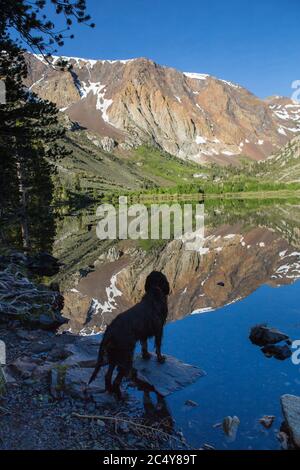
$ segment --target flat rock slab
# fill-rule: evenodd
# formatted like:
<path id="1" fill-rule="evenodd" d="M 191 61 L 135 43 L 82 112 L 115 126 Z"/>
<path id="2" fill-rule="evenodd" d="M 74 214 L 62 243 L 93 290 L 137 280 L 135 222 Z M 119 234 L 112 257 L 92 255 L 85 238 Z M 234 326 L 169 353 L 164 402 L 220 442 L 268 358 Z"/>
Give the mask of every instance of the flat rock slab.
<path id="1" fill-rule="evenodd" d="M 292 395 L 286 394 L 281 397 L 281 403 L 283 414 L 291 435 L 293 441 L 296 447 L 300 449 L 300 397 Z"/>
<path id="2" fill-rule="evenodd" d="M 138 379 L 153 387 L 159 393 L 164 397 L 193 383 L 199 378 L 206 375 L 204 371 L 195 366 L 187 364 L 171 356 L 166 356 L 166 362 L 163 364 L 158 363 L 155 355 L 151 355 L 151 359 L 147 361 L 143 360 L 141 355 L 136 355 L 134 362 L 134 367 L 136 368 Z M 93 336 L 81 338 L 70 345 L 66 345 L 66 350 L 70 353 L 69 357 L 62 363 L 68 370 L 67 374 L 68 382 L 73 380 L 78 373 L 82 380 L 86 373 L 84 370 L 89 370 L 89 376 L 86 376 L 86 384 L 93 370 L 89 369 L 95 365 L 102 334 Z M 103 376 L 106 369 L 104 366 L 95 383 L 103 388 Z M 69 375 L 73 369 L 72 375 Z"/>
<path id="3" fill-rule="evenodd" d="M 155 391 L 164 397 L 189 385 L 195 382 L 197 379 L 206 375 L 204 371 L 195 366 L 183 363 L 183 362 L 171 356 L 165 356 L 166 360 L 163 364 L 158 363 L 155 355 L 151 355 L 151 359 L 147 361 L 142 359 L 141 355 L 137 355 L 134 361 L 134 366 L 137 371 L 138 380 L 139 379 L 154 387 Z"/>
<path id="4" fill-rule="evenodd" d="M 51 394 L 58 399 L 61 394 L 68 394 L 74 398 L 84 400 L 91 399 L 99 404 L 107 406 L 116 404 L 113 396 L 103 391 L 105 387 L 104 382 L 104 371 L 102 371 L 94 382 L 87 388 L 87 384 L 94 369 L 90 368 L 68 367 L 64 369 L 59 368 L 57 369 L 52 369 L 51 374 Z"/>
<path id="5" fill-rule="evenodd" d="M 85 337 L 78 337 L 72 344 L 66 345 L 65 350 L 69 353 L 69 357 L 62 363 L 69 366 L 73 365 L 83 367 L 95 367 L 98 354 L 99 347 L 103 334 L 98 334 L 100 335 L 96 335 Z"/>

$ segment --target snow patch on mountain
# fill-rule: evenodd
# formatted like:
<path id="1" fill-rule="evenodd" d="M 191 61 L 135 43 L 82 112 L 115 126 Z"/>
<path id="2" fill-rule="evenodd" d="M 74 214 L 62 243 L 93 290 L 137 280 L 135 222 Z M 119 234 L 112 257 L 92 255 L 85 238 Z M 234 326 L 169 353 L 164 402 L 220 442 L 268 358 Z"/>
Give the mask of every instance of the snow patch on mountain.
<path id="1" fill-rule="evenodd" d="M 207 140 L 206 138 L 199 135 L 197 135 L 195 140 L 197 144 L 204 144 L 208 141 Z"/>
<path id="2" fill-rule="evenodd" d="M 187 72 L 182 73 L 189 78 L 190 78 L 198 80 L 205 80 L 210 76 L 207 74 L 193 73 Z"/>
<path id="3" fill-rule="evenodd" d="M 224 155 L 230 156 L 235 155 L 235 153 L 227 150 L 223 150 L 222 153 Z"/>
<path id="4" fill-rule="evenodd" d="M 233 83 L 233 82 L 221 79 L 218 80 L 228 85 L 233 88 L 237 89 L 241 89 L 242 87 L 237 84 Z"/>
<path id="5" fill-rule="evenodd" d="M 286 136 L 286 134 L 285 130 L 281 127 L 279 128 L 278 129 L 278 133 L 282 134 L 282 135 Z"/>
<path id="6" fill-rule="evenodd" d="M 48 66 L 50 61 L 54 66 L 60 61 L 64 61 L 68 63 L 72 61 L 75 63 L 78 68 L 82 68 L 84 66 L 89 65 L 93 67 L 98 63 L 105 63 L 114 64 L 116 63 L 127 64 L 138 59 L 128 59 L 124 60 L 120 59 L 114 60 L 89 59 L 77 57 L 67 56 L 58 56 L 54 55 L 48 58 L 47 58 L 41 54 L 31 54 L 36 58 Z"/>
<path id="7" fill-rule="evenodd" d="M 89 84 L 82 82 L 80 87 L 81 95 L 82 99 L 87 97 L 90 92 L 97 96 L 96 109 L 101 111 L 103 120 L 109 124 L 109 118 L 107 112 L 110 106 L 112 105 L 113 101 L 112 99 L 106 99 L 105 97 L 106 89 L 106 85 L 103 85 L 99 82 L 89 82 Z"/>

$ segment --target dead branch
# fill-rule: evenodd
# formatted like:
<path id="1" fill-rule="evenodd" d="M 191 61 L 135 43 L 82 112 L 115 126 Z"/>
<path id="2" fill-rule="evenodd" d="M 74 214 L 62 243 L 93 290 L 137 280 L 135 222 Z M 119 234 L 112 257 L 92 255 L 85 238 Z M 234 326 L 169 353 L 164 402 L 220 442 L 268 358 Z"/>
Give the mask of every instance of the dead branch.
<path id="1" fill-rule="evenodd" d="M 167 433 L 157 428 L 145 425 L 123 418 L 110 416 L 98 415 L 82 415 L 74 412 L 70 415 L 73 417 L 76 417 L 80 419 L 93 419 L 106 420 L 111 421 L 115 423 L 122 422 L 144 431 L 151 433 L 155 433 L 159 434 L 168 440 L 174 440 L 180 442 L 180 444 L 190 449 L 193 449 L 189 445 L 177 437 Z"/>

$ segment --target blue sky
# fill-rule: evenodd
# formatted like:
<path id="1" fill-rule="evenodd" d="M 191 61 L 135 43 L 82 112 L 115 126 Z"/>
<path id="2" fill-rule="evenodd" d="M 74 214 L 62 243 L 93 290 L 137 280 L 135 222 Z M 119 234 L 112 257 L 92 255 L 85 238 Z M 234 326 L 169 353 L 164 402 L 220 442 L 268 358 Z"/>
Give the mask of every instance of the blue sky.
<path id="1" fill-rule="evenodd" d="M 259 96 L 263 97 L 275 94 L 290 96 L 292 92 L 291 82 L 300 78 L 299 41 L 300 0 L 290 0 L 164 0 L 87 0 L 89 12 L 96 24 L 95 30 L 82 26 L 74 26 L 75 39 L 66 41 L 65 45 L 61 50 L 61 54 L 91 58 L 123 59 L 143 56 L 151 58 L 160 64 L 174 67 L 186 71 L 209 73 L 221 78 L 234 81 L 246 87 Z"/>

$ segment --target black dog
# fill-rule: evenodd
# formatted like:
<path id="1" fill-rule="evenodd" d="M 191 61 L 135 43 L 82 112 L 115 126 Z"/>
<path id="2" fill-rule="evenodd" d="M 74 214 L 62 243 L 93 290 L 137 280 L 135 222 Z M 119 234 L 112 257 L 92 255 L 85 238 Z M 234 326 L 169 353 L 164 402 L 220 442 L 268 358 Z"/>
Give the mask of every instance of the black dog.
<path id="1" fill-rule="evenodd" d="M 147 339 L 155 336 L 155 342 L 157 358 L 160 363 L 163 363 L 165 359 L 161 353 L 161 347 L 163 328 L 167 318 L 168 312 L 167 297 L 170 291 L 168 280 L 161 272 L 154 271 L 146 278 L 145 289 L 145 294 L 140 303 L 137 304 L 128 310 L 118 315 L 107 328 L 100 346 L 96 367 L 90 379 L 89 384 L 95 379 L 101 367 L 105 365 L 110 364 L 105 377 L 105 390 L 109 392 L 114 392 L 120 397 L 120 385 L 123 377 L 127 376 L 132 372 L 133 356 L 136 343 L 140 340 L 142 347 L 142 355 L 145 360 L 150 358 L 147 346 Z M 115 366 L 118 368 L 118 373 L 112 385 L 111 381 Z"/>

